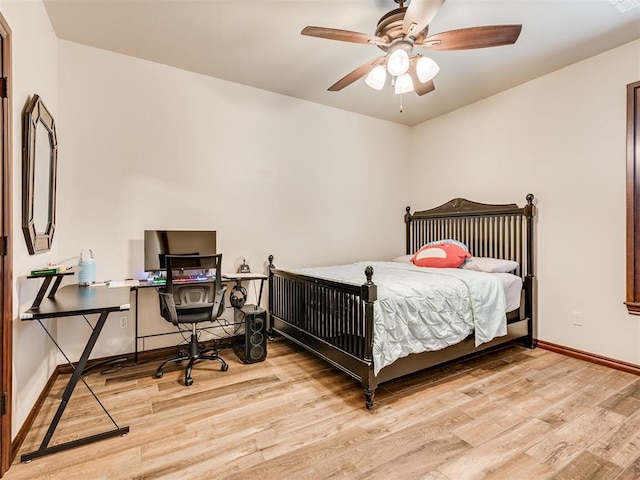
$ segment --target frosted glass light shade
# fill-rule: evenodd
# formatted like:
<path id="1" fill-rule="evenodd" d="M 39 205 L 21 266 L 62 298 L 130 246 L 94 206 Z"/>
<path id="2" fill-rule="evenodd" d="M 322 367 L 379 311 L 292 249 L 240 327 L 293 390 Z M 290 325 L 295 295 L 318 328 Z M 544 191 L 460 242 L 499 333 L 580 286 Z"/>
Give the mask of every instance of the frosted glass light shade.
<path id="1" fill-rule="evenodd" d="M 377 90 L 381 90 L 384 86 L 386 81 L 386 71 L 384 67 L 379 65 L 372 69 L 365 79 L 366 84 L 372 88 Z"/>
<path id="2" fill-rule="evenodd" d="M 396 78 L 395 87 L 395 94 L 400 94 L 412 92 L 414 88 L 413 82 L 410 75 L 406 73 Z"/>
<path id="3" fill-rule="evenodd" d="M 409 68 L 410 63 L 409 56 L 406 51 L 401 48 L 398 48 L 391 53 L 387 61 L 387 69 L 389 73 L 393 76 L 399 77 L 407 72 Z"/>
<path id="4" fill-rule="evenodd" d="M 421 57 L 418 61 L 416 65 L 416 73 L 420 82 L 424 83 L 430 80 L 436 76 L 439 71 L 439 67 L 434 60 L 428 57 Z"/>

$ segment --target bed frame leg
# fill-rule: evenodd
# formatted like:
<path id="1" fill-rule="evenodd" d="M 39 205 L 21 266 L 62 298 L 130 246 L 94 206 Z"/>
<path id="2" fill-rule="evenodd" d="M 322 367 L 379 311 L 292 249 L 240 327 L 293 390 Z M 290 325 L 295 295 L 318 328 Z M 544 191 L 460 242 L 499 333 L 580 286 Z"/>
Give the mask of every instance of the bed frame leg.
<path id="1" fill-rule="evenodd" d="M 526 348 L 533 349 L 537 348 L 537 340 L 531 336 L 528 336 L 526 339 L 524 344 Z"/>
<path id="2" fill-rule="evenodd" d="M 364 390 L 365 394 L 365 401 L 366 407 L 369 411 L 373 408 L 374 402 L 375 389 L 369 389 L 365 388 Z"/>

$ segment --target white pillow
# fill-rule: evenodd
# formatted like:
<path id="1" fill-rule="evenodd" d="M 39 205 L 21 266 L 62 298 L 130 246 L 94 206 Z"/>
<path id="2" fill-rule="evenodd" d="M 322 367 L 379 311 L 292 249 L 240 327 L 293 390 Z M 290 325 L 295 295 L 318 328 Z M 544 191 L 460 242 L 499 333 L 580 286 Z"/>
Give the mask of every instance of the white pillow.
<path id="1" fill-rule="evenodd" d="M 411 263 L 411 258 L 412 260 L 413 255 L 409 254 L 410 255 L 405 255 L 397 257 L 392 260 L 393 262 L 406 263 Z"/>
<path id="2" fill-rule="evenodd" d="M 459 268 L 490 273 L 508 273 L 513 271 L 518 267 L 518 263 L 512 260 L 508 260 L 485 257 L 471 257 Z"/>
<path id="3" fill-rule="evenodd" d="M 453 244 L 457 245 L 463 249 L 468 252 L 469 250 L 466 244 L 454 239 L 439 239 L 441 240 L 437 240 L 426 243 L 423 247 L 428 246 L 444 244 Z"/>

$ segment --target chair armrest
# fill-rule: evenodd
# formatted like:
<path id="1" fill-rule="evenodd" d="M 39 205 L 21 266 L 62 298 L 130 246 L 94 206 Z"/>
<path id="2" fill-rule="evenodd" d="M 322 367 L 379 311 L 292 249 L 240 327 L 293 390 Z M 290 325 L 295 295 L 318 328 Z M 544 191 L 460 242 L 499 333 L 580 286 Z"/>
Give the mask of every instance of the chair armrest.
<path id="1" fill-rule="evenodd" d="M 176 325 L 178 322 L 177 312 L 175 302 L 172 294 L 168 293 L 158 292 L 161 304 L 161 315 L 167 320 Z M 166 315 L 162 314 L 166 311 Z"/>
<path id="2" fill-rule="evenodd" d="M 221 288 L 216 291 L 216 294 L 214 304 L 212 311 L 212 320 L 214 320 L 223 314 L 225 308 L 224 304 L 225 294 L 228 287 L 224 284 Z"/>

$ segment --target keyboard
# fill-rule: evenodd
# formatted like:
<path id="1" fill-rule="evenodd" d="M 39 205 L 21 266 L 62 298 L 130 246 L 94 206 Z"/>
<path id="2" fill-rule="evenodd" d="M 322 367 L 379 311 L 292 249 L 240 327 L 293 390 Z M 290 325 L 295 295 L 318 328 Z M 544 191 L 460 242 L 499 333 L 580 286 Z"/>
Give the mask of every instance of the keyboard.
<path id="1" fill-rule="evenodd" d="M 189 275 L 179 276 L 173 277 L 173 283 L 192 283 L 212 281 L 215 280 L 215 276 L 209 276 L 202 274 L 198 274 L 194 275 Z M 153 282 L 155 284 L 166 284 L 166 277 L 154 277 Z"/>

